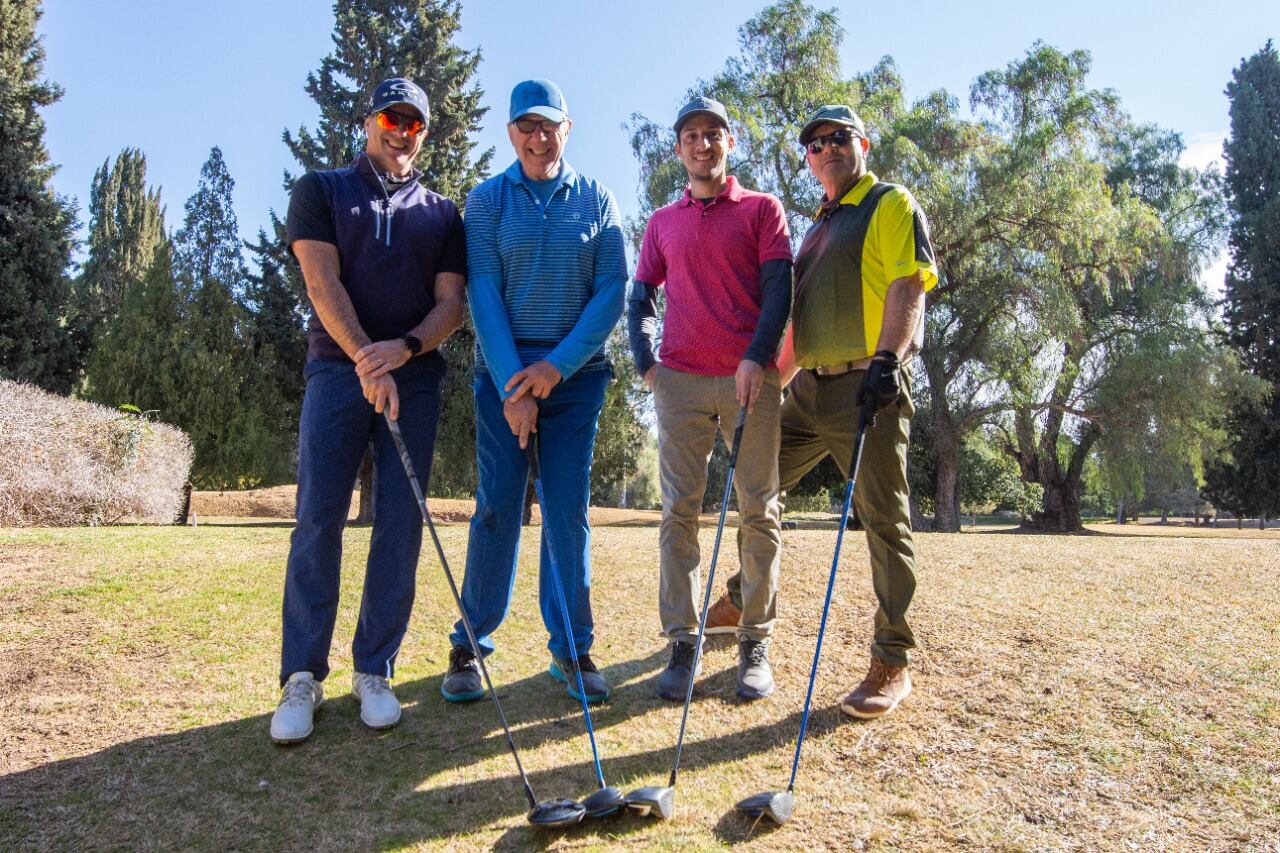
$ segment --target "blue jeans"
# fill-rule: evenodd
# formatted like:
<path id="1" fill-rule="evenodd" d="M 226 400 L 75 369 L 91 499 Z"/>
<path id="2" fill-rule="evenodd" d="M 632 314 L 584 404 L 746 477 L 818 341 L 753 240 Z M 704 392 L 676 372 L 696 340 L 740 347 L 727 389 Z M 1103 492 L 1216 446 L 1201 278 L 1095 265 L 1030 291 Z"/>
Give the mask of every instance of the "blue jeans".
<path id="1" fill-rule="evenodd" d="M 568 641 L 553 587 L 548 537 L 552 543 L 573 624 L 573 636 L 579 655 L 588 651 L 594 639 L 590 597 L 590 533 L 587 514 L 590 490 L 590 471 L 597 426 L 611 369 L 581 371 L 555 387 L 547 399 L 539 401 L 538 435 L 540 440 L 542 487 L 548 502 L 542 508 L 539 598 L 542 617 L 550 637 L 547 648 L 559 659 L 570 658 Z M 477 441 L 478 484 L 476 510 L 471 522 L 462 600 L 484 655 L 494 650 L 492 635 L 508 613 L 514 581 L 529 467 L 525 453 L 506 422 L 500 397 L 488 372 L 477 371 L 474 382 Z M 470 647 L 461 620 L 449 639 L 454 646 Z"/>
<path id="2" fill-rule="evenodd" d="M 305 368 L 306 387 L 300 423 L 296 523 L 287 564 L 283 606 L 282 683 L 294 672 L 309 671 L 320 681 L 329 673 L 328 655 L 338 608 L 342 536 L 362 455 L 372 439 L 374 447 L 374 522 L 358 624 L 352 646 L 355 671 L 392 677 L 396 655 L 406 630 L 414 599 L 416 570 L 422 537 L 422 517 L 385 420 L 364 397 L 352 362 L 316 361 Z M 393 372 L 400 402 L 399 420 L 420 484 L 427 487 L 440 408 L 444 361 L 423 355 Z"/>

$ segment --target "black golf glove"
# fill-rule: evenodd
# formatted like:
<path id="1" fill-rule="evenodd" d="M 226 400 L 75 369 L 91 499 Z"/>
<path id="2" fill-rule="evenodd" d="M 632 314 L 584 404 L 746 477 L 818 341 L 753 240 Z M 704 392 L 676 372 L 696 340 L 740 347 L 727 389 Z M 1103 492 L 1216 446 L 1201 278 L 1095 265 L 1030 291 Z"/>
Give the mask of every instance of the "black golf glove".
<path id="1" fill-rule="evenodd" d="M 886 406 L 897 402 L 901 392 L 899 373 L 900 363 L 896 354 L 887 350 L 882 350 L 875 353 L 874 359 L 868 368 L 864 378 L 859 399 L 859 405 L 869 412 L 873 413 Z"/>

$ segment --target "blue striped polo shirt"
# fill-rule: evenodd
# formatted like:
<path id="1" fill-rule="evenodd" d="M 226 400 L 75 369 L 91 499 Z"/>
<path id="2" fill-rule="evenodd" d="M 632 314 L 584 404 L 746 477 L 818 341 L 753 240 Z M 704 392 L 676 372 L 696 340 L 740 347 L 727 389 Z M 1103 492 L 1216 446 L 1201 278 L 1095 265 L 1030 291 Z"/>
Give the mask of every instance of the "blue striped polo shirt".
<path id="1" fill-rule="evenodd" d="M 563 161 L 555 187 L 544 205 L 516 160 L 506 171 L 478 185 L 467 197 L 464 217 L 468 264 L 468 299 L 477 337 L 476 370 L 489 372 L 504 400 L 506 381 L 521 368 L 542 359 L 550 361 L 566 380 L 579 370 L 604 367 L 603 345 L 622 313 L 627 272 L 621 218 L 614 195 L 594 180 L 580 175 Z"/>

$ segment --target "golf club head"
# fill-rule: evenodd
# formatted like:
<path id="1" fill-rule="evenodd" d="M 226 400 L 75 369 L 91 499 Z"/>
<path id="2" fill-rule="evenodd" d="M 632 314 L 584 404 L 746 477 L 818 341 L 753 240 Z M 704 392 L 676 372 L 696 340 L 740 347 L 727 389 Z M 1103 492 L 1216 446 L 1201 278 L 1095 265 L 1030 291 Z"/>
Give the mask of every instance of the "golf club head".
<path id="1" fill-rule="evenodd" d="M 664 820 L 669 819 L 673 813 L 675 791 L 673 787 L 657 786 L 650 786 L 637 789 L 628 794 L 625 799 L 626 807 L 642 816 L 653 814 Z"/>
<path id="2" fill-rule="evenodd" d="M 618 787 L 608 786 L 599 789 L 583 799 L 581 803 L 585 811 L 585 818 L 599 818 L 618 813 L 626 804 L 626 798 Z"/>
<path id="3" fill-rule="evenodd" d="M 559 829 L 579 823 L 585 814 L 585 810 L 581 803 L 570 799 L 559 798 L 539 803 L 529 811 L 527 818 L 530 823 L 541 828 L 552 829 Z"/>
<path id="4" fill-rule="evenodd" d="M 766 816 L 779 825 L 788 821 L 792 814 L 794 803 L 794 794 L 788 790 L 783 792 L 763 792 L 744 799 L 735 805 L 735 809 L 740 812 L 752 817 Z"/>

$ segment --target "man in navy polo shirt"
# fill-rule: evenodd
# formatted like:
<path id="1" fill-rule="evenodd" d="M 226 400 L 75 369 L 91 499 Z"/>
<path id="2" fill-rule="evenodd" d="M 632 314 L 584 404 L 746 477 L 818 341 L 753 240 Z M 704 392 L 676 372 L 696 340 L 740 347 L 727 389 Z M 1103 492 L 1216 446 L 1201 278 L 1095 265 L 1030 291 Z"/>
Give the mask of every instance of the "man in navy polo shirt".
<path id="1" fill-rule="evenodd" d="M 627 275 L 620 216 L 614 196 L 598 183 L 575 172 L 562 155 L 572 125 L 562 93 L 553 82 L 535 79 L 519 83 L 512 92 L 508 131 L 517 159 L 506 171 L 481 184 L 469 194 L 466 206 L 467 290 L 478 343 L 474 379 L 478 481 L 476 512 L 472 518 L 462 599 L 484 655 L 494 650 L 492 635 L 507 614 L 513 585 L 528 471 L 525 449 L 531 433 L 538 432 L 544 493 L 552 498 L 543 507 L 539 597 L 552 660 L 548 671 L 579 699 L 573 668 L 581 672 L 587 701 L 604 701 L 610 690 L 588 655 L 594 637 L 590 601 L 588 502 L 590 469 L 599 414 L 612 372 L 601 349 L 621 314 Z M 460 622 L 453 633 L 449 669 L 440 689 L 449 701 L 471 701 L 483 695 L 479 670 Z M 564 585 L 579 657 L 574 661 L 553 591 L 549 539 Z"/>
<path id="2" fill-rule="evenodd" d="M 360 701 L 362 722 L 374 729 L 398 724 L 402 710 L 388 683 L 412 608 L 422 526 L 419 510 L 382 414 L 404 421 L 403 434 L 415 467 L 427 477 L 432 458 L 445 364 L 436 347 L 462 323 L 465 300 L 465 236 L 456 204 L 422 187 L 413 165 L 427 133 L 429 110 L 425 92 L 409 80 L 394 77 L 377 85 L 368 103 L 366 148 L 347 168 L 307 173 L 294 186 L 287 219 L 287 242 L 301 267 L 312 306 L 305 394 L 300 425 L 296 523 L 287 564 L 283 606 L 282 697 L 270 724 L 275 742 L 296 743 L 310 737 L 314 710 L 321 703 L 338 603 L 342 534 L 361 458 L 372 440 L 375 456 L 375 518 L 358 624 L 352 646 L 354 665 L 353 691 Z"/>

